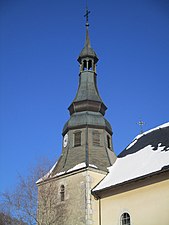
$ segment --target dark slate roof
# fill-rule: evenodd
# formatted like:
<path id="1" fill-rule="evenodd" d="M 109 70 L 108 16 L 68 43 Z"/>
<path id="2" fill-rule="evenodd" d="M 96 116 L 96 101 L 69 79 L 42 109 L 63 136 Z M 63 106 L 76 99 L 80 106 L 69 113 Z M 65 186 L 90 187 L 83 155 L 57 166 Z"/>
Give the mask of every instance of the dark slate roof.
<path id="1" fill-rule="evenodd" d="M 156 128 L 144 133 L 139 135 L 120 153 L 118 157 L 121 158 L 126 156 L 127 155 L 135 153 L 140 150 L 144 148 L 149 145 L 151 145 L 153 150 L 155 151 L 158 150 L 159 145 L 160 143 L 160 147 L 164 147 L 163 150 L 164 151 L 168 151 L 169 149 L 169 126 L 160 126 Z"/>
<path id="2" fill-rule="evenodd" d="M 109 133 L 112 133 L 112 129 L 110 123 L 105 119 L 101 113 L 97 112 L 89 112 L 85 111 L 83 112 L 75 113 L 73 114 L 65 125 L 63 129 L 63 134 L 64 134 L 68 131 L 66 130 L 72 129 L 78 127 L 89 126 L 101 128 L 105 128 Z"/>
<path id="3" fill-rule="evenodd" d="M 119 155 L 115 163 L 109 169 L 109 173 L 97 187 L 93 190 L 96 191 L 101 190 L 110 187 L 141 177 L 146 176 L 153 173 L 157 173 L 160 171 L 165 171 L 169 166 L 169 122 L 164 124 L 146 132 L 137 136 L 128 146 L 128 147 L 123 150 Z"/>
<path id="4" fill-rule="evenodd" d="M 104 115 L 107 108 L 104 104 L 99 94 L 97 86 L 96 78 L 96 74 L 92 71 L 84 71 L 80 73 L 79 81 L 79 85 L 77 93 L 75 97 L 75 98 L 71 104 L 68 109 L 69 109 L 70 115 L 74 113 L 74 112 L 89 111 L 101 112 L 103 116 Z"/>
<path id="5" fill-rule="evenodd" d="M 88 100 L 102 102 L 102 100 L 99 94 L 97 87 L 96 80 L 96 76 L 94 72 L 92 71 L 83 71 L 85 72 L 81 72 L 80 77 L 78 90 L 75 98 L 74 101 L 75 102 L 86 100 Z"/>
<path id="6" fill-rule="evenodd" d="M 94 50 L 93 51 L 93 47 L 92 49 L 90 43 L 89 34 L 88 27 L 86 27 L 86 38 L 85 45 L 80 54 L 78 58 L 78 62 L 81 63 L 81 60 L 84 58 L 93 58 L 95 63 L 97 63 L 98 59 L 98 58 Z"/>
<path id="7" fill-rule="evenodd" d="M 94 50 L 93 49 L 93 48 L 85 46 L 82 50 L 79 56 L 78 61 L 81 62 L 81 59 L 84 58 L 89 57 L 90 58 L 94 58 L 96 63 L 98 60 L 98 58 Z"/>

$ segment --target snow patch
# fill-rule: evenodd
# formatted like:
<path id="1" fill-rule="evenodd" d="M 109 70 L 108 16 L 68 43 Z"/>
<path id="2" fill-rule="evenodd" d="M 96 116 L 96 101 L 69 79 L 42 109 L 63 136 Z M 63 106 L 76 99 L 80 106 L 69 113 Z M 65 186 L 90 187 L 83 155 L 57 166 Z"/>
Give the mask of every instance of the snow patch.
<path id="1" fill-rule="evenodd" d="M 43 181 L 51 176 L 52 173 L 54 169 L 57 164 L 57 161 L 50 170 L 50 171 L 37 181 L 36 180 L 36 184 L 37 184 L 42 181 Z"/>
<path id="2" fill-rule="evenodd" d="M 55 177 L 60 176 L 67 173 L 78 170 L 79 169 L 84 168 L 86 167 L 86 163 L 84 162 L 82 163 L 81 163 L 66 171 L 64 171 L 57 173 L 52 177 Z M 46 180 L 46 179 L 51 177 L 53 171 L 57 163 L 54 164 L 54 165 L 48 173 L 37 181 L 36 183 L 42 182 L 42 181 Z M 89 164 L 89 166 L 94 168 L 98 168 L 98 167 L 92 164 Z"/>
<path id="3" fill-rule="evenodd" d="M 65 174 L 65 173 L 74 171 L 79 169 L 84 168 L 86 167 L 86 163 L 84 162 L 82 163 L 81 163 L 66 171 L 62 172 L 56 174 L 55 176 L 59 176 Z M 89 166 L 94 168 L 98 168 L 98 167 L 92 164 L 89 164 Z"/>
<path id="4" fill-rule="evenodd" d="M 80 169 L 86 167 L 86 163 L 84 162 L 82 163 L 81 163 L 68 170 L 67 172 L 69 172 Z"/>
<path id="5" fill-rule="evenodd" d="M 53 176 L 56 177 L 62 175 L 66 173 L 65 171 L 57 173 Z"/>
<path id="6" fill-rule="evenodd" d="M 89 166 L 94 168 L 98 168 L 98 167 L 92 164 L 89 164 Z"/>
<path id="7" fill-rule="evenodd" d="M 138 139 L 134 139 L 131 143 L 132 144 L 129 144 L 127 148 L 126 149 L 126 150 L 130 148 L 136 143 Z"/>

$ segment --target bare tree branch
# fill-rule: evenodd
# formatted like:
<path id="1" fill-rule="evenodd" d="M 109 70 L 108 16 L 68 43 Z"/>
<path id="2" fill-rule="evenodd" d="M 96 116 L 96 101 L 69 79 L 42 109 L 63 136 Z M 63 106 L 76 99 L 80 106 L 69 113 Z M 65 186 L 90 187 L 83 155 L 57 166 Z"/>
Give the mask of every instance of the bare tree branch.
<path id="1" fill-rule="evenodd" d="M 44 224 L 42 218 L 40 222 L 37 217 L 37 206 L 38 192 L 36 184 L 36 181 L 40 178 L 44 176 L 51 167 L 51 162 L 48 161 L 50 160 L 43 160 L 43 161 L 39 163 L 35 167 L 31 168 L 29 175 L 25 177 L 21 175 L 18 176 L 18 184 L 16 188 L 12 193 L 6 192 L 1 195 L 2 200 L 1 201 L 1 206 L 0 210 L 4 216 L 4 208 L 5 210 L 7 215 L 12 215 L 12 217 L 14 217 L 18 219 L 18 221 L 24 221 L 26 225 L 27 224 L 32 225 L 40 225 Z M 47 211 L 48 209 L 48 200 L 45 200 L 51 198 L 51 195 L 53 190 L 48 189 L 44 189 L 42 193 L 41 194 L 41 198 L 44 199 L 43 204 L 43 208 Z M 44 225 L 52 225 L 51 221 L 47 224 Z M 44 212 L 46 217 L 48 213 L 49 212 Z"/>

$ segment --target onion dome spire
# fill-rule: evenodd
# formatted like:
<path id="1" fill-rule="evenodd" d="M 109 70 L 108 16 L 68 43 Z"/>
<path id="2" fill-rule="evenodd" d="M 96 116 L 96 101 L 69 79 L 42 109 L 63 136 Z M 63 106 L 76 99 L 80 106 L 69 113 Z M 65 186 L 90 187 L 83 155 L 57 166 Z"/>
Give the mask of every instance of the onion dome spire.
<path id="1" fill-rule="evenodd" d="M 84 15 L 86 18 L 86 36 L 85 45 L 80 54 L 78 58 L 78 61 L 81 65 L 81 71 L 85 70 L 83 69 L 89 70 L 93 70 L 94 72 L 96 68 L 95 66 L 96 62 L 97 64 L 98 58 L 95 52 L 91 47 L 89 35 L 89 14 L 90 12 L 86 6 L 86 14 Z"/>
<path id="2" fill-rule="evenodd" d="M 78 113 L 86 112 L 90 112 L 94 113 L 93 115 L 96 113 L 100 113 L 103 117 L 107 108 L 103 102 L 99 94 L 99 92 L 97 86 L 96 64 L 98 60 L 97 56 L 95 52 L 91 47 L 90 43 L 89 34 L 88 28 L 89 28 L 88 16 L 90 12 L 87 8 L 86 10 L 86 15 L 85 13 L 86 21 L 86 38 L 85 45 L 81 52 L 79 56 L 78 61 L 80 64 L 79 85 L 77 93 L 74 100 L 68 108 L 71 116 Z M 84 123 L 84 118 L 83 121 Z"/>

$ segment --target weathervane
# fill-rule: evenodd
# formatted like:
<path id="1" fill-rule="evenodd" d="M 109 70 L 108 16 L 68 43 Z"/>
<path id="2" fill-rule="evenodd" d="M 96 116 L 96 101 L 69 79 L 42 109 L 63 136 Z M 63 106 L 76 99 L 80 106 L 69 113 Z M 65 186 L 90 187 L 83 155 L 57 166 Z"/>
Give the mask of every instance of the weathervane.
<path id="1" fill-rule="evenodd" d="M 86 14 L 83 16 L 86 17 L 86 26 L 89 26 L 89 21 L 88 23 L 89 17 L 90 10 L 89 12 L 88 7 L 87 0 L 86 1 Z"/>
<path id="2" fill-rule="evenodd" d="M 145 124 L 145 122 L 141 120 L 136 123 L 140 126 L 140 134 L 144 133 L 143 132 L 143 127 Z"/>

